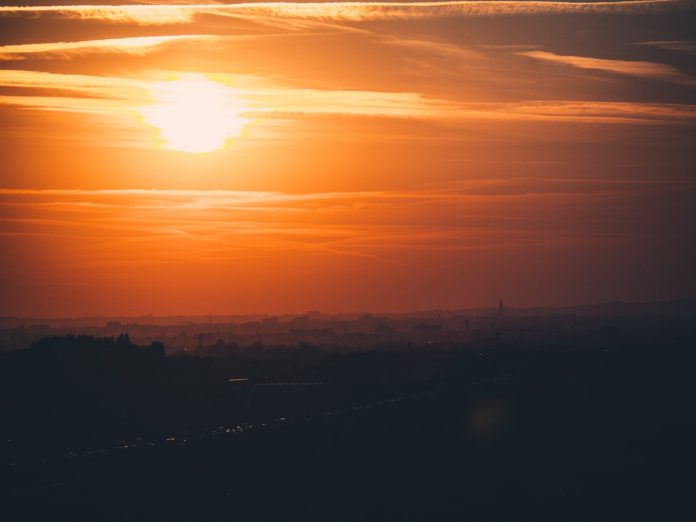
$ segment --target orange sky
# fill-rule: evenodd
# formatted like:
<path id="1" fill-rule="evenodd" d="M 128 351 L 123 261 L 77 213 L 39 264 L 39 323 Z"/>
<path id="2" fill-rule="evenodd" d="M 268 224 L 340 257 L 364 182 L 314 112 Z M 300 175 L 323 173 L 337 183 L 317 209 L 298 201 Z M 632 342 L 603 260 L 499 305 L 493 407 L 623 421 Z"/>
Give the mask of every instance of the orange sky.
<path id="1" fill-rule="evenodd" d="M 167 314 L 327 311 L 397 311 L 491 305 L 501 296 L 512 306 L 557 305 L 614 300 L 655 300 L 693 296 L 696 292 L 696 219 L 696 2 L 678 0 L 605 3 L 535 1 L 197 4 L 193 5 L 0 5 L 0 315 Z"/>

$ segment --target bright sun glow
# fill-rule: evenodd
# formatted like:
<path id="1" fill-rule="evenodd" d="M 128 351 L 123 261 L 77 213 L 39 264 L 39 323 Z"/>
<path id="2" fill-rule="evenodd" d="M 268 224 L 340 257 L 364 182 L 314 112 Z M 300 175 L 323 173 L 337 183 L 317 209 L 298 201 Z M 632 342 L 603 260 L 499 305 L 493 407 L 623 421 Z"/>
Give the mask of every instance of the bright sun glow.
<path id="1" fill-rule="evenodd" d="M 245 127 L 251 120 L 240 115 L 246 110 L 234 89 L 222 83 L 211 80 L 200 74 L 189 74 L 174 80 L 154 83 L 148 88 L 156 103 L 139 109 L 144 122 L 157 130 L 158 145 L 163 148 L 193 153 L 210 152 L 224 148 L 228 139 L 242 135 Z"/>

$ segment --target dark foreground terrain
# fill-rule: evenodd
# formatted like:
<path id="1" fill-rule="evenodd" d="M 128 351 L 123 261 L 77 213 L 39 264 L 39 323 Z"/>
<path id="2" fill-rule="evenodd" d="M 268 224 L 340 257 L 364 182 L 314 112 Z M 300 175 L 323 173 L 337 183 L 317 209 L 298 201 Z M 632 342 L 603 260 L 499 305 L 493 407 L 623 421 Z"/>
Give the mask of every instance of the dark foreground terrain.
<path id="1" fill-rule="evenodd" d="M 554 341 L 549 343 L 500 343 L 487 347 L 454 344 L 394 346 L 366 351 L 328 352 L 312 346 L 271 348 L 258 345 L 232 350 L 214 358 L 164 356 L 162 345 L 136 346 L 126 337 L 99 340 L 86 337 L 48 338 L 25 350 L 2 354 L 2 434 L 0 498 L 2 520 L 133 521 L 301 520 L 306 521 L 465 521 L 692 520 L 696 469 L 692 455 L 696 432 L 695 337 L 689 317 L 674 320 L 637 320 L 626 330 L 594 325 L 602 330 L 593 344 Z"/>

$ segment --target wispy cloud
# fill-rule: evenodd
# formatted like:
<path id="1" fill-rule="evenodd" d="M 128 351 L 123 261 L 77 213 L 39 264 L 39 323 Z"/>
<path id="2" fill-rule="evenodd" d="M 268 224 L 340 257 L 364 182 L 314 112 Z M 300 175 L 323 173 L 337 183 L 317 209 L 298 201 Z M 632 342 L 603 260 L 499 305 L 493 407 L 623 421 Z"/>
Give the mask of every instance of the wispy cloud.
<path id="1" fill-rule="evenodd" d="M 203 5 L 189 5 L 185 6 L 171 5 L 40 5 L 36 6 L 0 6 L 0 16 L 19 16 L 26 15 L 30 16 L 43 15 L 60 16 L 68 18 L 76 18 L 88 20 L 96 20 L 117 23 L 128 23 L 144 25 L 159 25 L 189 23 L 193 20 L 196 13 L 207 7 Z M 212 8 L 215 5 L 207 5 Z"/>
<path id="2" fill-rule="evenodd" d="M 405 117 L 431 117 L 438 114 L 445 114 L 446 109 L 445 102 L 427 99 L 416 93 L 288 88 L 259 77 L 254 87 L 235 87 L 234 92 L 243 102 L 245 112 L 255 117 L 277 118 L 317 114 L 343 114 L 361 116 Z M 82 112 L 101 112 L 137 110 L 139 106 L 157 101 L 149 97 L 151 82 L 163 77 L 176 78 L 176 73 L 158 72 L 158 78 L 144 79 L 107 76 L 71 75 L 19 70 L 0 70 L 0 87 L 70 91 L 74 95 L 38 95 L 34 93 L 22 96 L 10 95 L 0 96 L 0 103 L 37 109 Z M 230 84 L 235 84 L 235 77 L 227 75 Z"/>
<path id="3" fill-rule="evenodd" d="M 691 55 L 696 55 L 696 41 L 690 40 L 686 40 L 679 41 L 670 40 L 666 41 L 656 41 L 640 42 L 635 45 L 642 45 L 651 46 L 666 50 L 680 52 Z"/>
<path id="4" fill-rule="evenodd" d="M 157 47 L 179 41 L 199 41 L 212 40 L 218 37 L 212 35 L 167 35 L 163 36 L 146 36 L 65 42 L 53 42 L 7 45 L 0 45 L 0 60 L 18 60 L 33 56 L 39 55 L 43 58 L 64 58 L 86 52 L 118 52 L 132 54 L 144 54 Z"/>
<path id="5" fill-rule="evenodd" d="M 510 119 L 521 119 L 594 123 L 657 124 L 696 125 L 696 105 L 676 104 L 662 104 L 618 102 L 584 101 L 536 101 L 538 102 L 497 104 L 497 109 L 488 113 L 483 112 L 493 117 L 497 114 Z"/>
<path id="6" fill-rule="evenodd" d="M 92 236 L 99 231 L 106 231 L 122 241 L 148 240 L 167 245 L 170 238 L 182 252 L 193 243 L 213 244 L 215 254 L 243 251 L 263 255 L 270 250 L 324 250 L 332 255 L 371 255 L 379 257 L 395 249 L 451 249 L 486 248 L 521 241 L 566 241 L 573 238 L 558 233 L 569 226 L 576 226 L 585 212 L 574 215 L 572 209 L 580 211 L 587 205 L 600 205 L 645 193 L 683 189 L 685 182 L 626 180 L 618 181 L 551 178 L 511 178 L 490 180 L 469 180 L 430 190 L 310 193 L 254 192 L 215 190 L 90 190 L 0 189 L 0 218 L 6 230 L 15 234 L 55 234 Z M 545 215 L 562 207 L 569 210 L 560 221 L 548 222 Z M 573 237 L 582 239 L 586 233 L 606 234 L 588 221 L 583 232 Z"/>
<path id="7" fill-rule="evenodd" d="M 696 85 L 696 79 L 668 65 L 664 64 L 645 61 L 634 61 L 598 58 L 581 56 L 561 55 L 544 51 L 526 51 L 515 54 L 539 60 L 567 65 L 581 69 L 597 70 L 661 81 Z"/>
<path id="8" fill-rule="evenodd" d="M 463 103 L 458 101 L 426 97 L 420 93 L 291 88 L 267 79 L 246 77 L 239 87 L 234 87 L 236 96 L 242 101 L 245 116 L 263 119 L 300 118 L 315 115 L 348 115 L 362 117 L 414 118 L 440 121 L 473 120 L 562 121 L 570 122 L 667 124 L 696 125 L 696 105 L 585 101 L 533 101 L 498 103 Z M 72 75 L 20 70 L 0 70 L 0 87 L 70 91 L 73 95 L 54 95 L 31 92 L 24 95 L 0 95 L 0 104 L 11 105 L 35 109 L 114 114 L 137 111 L 139 107 L 156 101 L 150 98 L 148 83 L 158 78 L 137 78 L 85 75 Z M 229 85 L 235 85 L 235 77 L 227 75 Z M 159 80 L 166 73 L 159 72 Z"/>
<path id="9" fill-rule="evenodd" d="M 10 16 L 48 14 L 85 19 L 93 19 L 116 23 L 132 23 L 145 25 L 190 23 L 198 14 L 218 15 L 252 18 L 256 16 L 270 16 L 303 19 L 345 21 L 398 20 L 467 17 L 549 14 L 656 13 L 694 9 L 693 3 L 686 0 L 640 0 L 597 2 L 514 1 L 495 1 L 394 2 L 270 2 L 223 4 L 111 5 L 0 6 L 0 15 Z"/>
<path id="10" fill-rule="evenodd" d="M 43 291 L 53 286 L 61 287 L 61 310 L 65 313 L 64 297 L 80 291 L 107 296 L 112 304 L 120 294 L 131 304 L 135 295 L 149 307 L 151 296 L 168 302 L 200 300 L 206 308 L 221 294 L 225 303 L 243 296 L 243 306 L 249 307 L 249 296 L 258 296 L 259 304 L 272 300 L 280 288 L 302 297 L 315 292 L 348 295 L 354 286 L 386 288 L 401 300 L 404 288 L 421 295 L 433 286 L 433 273 L 446 277 L 434 291 L 438 298 L 467 276 L 462 292 L 482 277 L 488 277 L 481 291 L 487 295 L 493 282 L 506 274 L 495 269 L 501 261 L 509 262 L 513 270 L 509 280 L 527 279 L 527 264 L 520 277 L 520 259 L 539 259 L 534 278 L 547 282 L 550 267 L 560 260 L 577 257 L 579 263 L 560 272 L 583 285 L 594 278 L 583 274 L 588 258 L 599 264 L 605 251 L 627 253 L 616 268 L 621 271 L 650 247 L 650 251 L 683 242 L 694 207 L 683 194 L 693 194 L 694 183 L 671 181 L 564 179 L 554 178 L 464 180 L 445 186 L 409 190 L 304 193 L 185 190 L 94 190 L 0 189 L 0 247 L 10 253 L 4 274 L 5 291 L 15 285 L 26 293 L 28 285 L 35 285 Z M 33 311 L 44 294 L 26 300 Z M 373 308 L 375 297 L 366 295 Z M 308 307 L 302 299 L 297 306 Z"/>

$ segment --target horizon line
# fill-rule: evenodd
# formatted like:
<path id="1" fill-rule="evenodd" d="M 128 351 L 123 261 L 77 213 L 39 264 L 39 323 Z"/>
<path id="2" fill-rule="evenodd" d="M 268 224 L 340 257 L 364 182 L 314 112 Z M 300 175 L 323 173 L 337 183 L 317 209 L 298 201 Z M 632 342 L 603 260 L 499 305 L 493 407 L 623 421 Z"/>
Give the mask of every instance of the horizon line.
<path id="1" fill-rule="evenodd" d="M 427 308 L 408 311 L 375 311 L 363 310 L 340 312 L 325 312 L 315 309 L 309 309 L 302 312 L 279 312 L 275 313 L 265 312 L 210 313 L 200 313 L 156 314 L 152 313 L 144 314 L 104 314 L 75 316 L 35 316 L 13 315 L 0 315 L 0 320 L 14 319 L 25 320 L 50 319 L 57 320 L 96 319 L 126 319 L 149 318 L 157 319 L 178 318 L 202 318 L 300 316 L 317 313 L 326 316 L 375 315 L 387 316 L 410 315 L 432 313 L 453 313 L 469 311 L 498 311 L 499 304 L 475 306 L 446 308 Z M 505 310 L 523 311 L 528 310 L 569 310 L 578 308 L 599 307 L 616 305 L 643 306 L 684 304 L 696 304 L 696 296 L 671 299 L 646 301 L 614 300 L 590 303 L 582 303 L 566 305 L 546 305 L 512 306 L 504 305 L 506 300 L 502 299 Z"/>

